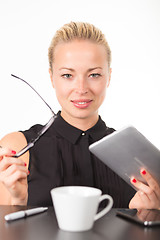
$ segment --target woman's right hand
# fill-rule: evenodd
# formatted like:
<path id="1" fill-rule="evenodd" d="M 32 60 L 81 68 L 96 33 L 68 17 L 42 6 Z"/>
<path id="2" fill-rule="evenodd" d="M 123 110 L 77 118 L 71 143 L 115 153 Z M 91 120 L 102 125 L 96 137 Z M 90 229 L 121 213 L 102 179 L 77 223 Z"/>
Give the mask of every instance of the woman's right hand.
<path id="1" fill-rule="evenodd" d="M 16 152 L 7 148 L 4 147 L 0 147 L 0 181 L 5 187 L 9 192 L 11 197 L 11 205 L 25 205 L 27 204 L 28 194 L 28 190 L 27 177 L 28 173 L 27 164 L 21 159 L 12 157 Z"/>

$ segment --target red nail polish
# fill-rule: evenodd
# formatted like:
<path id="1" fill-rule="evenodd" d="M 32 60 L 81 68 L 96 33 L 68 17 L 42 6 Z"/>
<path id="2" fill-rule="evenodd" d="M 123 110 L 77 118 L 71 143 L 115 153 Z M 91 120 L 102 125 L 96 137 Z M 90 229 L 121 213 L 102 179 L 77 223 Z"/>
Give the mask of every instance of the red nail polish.
<path id="1" fill-rule="evenodd" d="M 29 176 L 30 172 L 28 169 L 28 174 Z"/>
<path id="2" fill-rule="evenodd" d="M 135 178 L 131 180 L 133 181 L 131 182 L 136 183 L 137 182 Z"/>
<path id="3" fill-rule="evenodd" d="M 27 166 L 26 162 L 25 164 L 24 162 L 24 166 Z"/>
<path id="4" fill-rule="evenodd" d="M 146 171 L 144 170 L 141 172 L 144 176 L 146 173 Z"/>
<path id="5" fill-rule="evenodd" d="M 16 154 L 16 151 L 12 150 L 12 152 L 11 150 L 12 154 Z"/>

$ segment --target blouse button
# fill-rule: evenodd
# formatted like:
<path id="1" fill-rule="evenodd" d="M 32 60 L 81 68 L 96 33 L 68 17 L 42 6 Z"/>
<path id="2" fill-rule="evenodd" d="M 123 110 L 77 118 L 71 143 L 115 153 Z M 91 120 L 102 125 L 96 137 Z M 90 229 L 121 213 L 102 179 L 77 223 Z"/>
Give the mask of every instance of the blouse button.
<path id="1" fill-rule="evenodd" d="M 80 135 L 84 136 L 85 134 L 85 132 L 84 132 Z"/>

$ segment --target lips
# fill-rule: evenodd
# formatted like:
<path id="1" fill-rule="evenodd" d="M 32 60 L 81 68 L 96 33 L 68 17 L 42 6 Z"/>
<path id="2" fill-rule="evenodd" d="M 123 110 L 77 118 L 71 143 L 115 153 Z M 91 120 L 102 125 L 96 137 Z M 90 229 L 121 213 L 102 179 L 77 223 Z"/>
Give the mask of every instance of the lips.
<path id="1" fill-rule="evenodd" d="M 76 108 L 78 108 L 82 109 L 86 108 L 91 104 L 92 100 L 86 99 L 83 99 L 79 100 L 71 100 L 71 101 Z"/>

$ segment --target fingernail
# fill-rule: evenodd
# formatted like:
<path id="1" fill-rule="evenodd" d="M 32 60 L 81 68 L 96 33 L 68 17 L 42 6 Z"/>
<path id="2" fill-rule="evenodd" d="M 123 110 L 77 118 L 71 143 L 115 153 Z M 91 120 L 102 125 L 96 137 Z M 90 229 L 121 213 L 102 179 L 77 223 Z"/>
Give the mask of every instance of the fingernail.
<path id="1" fill-rule="evenodd" d="M 12 150 L 12 152 L 11 150 L 12 154 L 16 154 L 16 151 Z"/>
<path id="2" fill-rule="evenodd" d="M 29 176 L 30 172 L 28 169 L 28 174 Z"/>
<path id="3" fill-rule="evenodd" d="M 131 180 L 133 181 L 131 182 L 136 183 L 137 182 L 135 178 Z"/>
<path id="4" fill-rule="evenodd" d="M 26 162 L 25 164 L 24 162 L 24 166 L 27 166 Z"/>
<path id="5" fill-rule="evenodd" d="M 144 176 L 146 173 L 146 171 L 144 170 L 141 172 Z"/>

